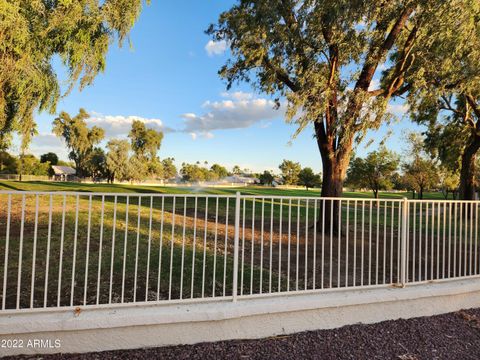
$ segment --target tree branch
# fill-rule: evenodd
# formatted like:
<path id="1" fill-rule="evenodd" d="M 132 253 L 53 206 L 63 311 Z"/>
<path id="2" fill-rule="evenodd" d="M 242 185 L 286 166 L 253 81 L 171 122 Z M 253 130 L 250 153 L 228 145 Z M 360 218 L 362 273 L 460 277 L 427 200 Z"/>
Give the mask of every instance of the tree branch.
<path id="1" fill-rule="evenodd" d="M 371 44 L 371 46 L 358 80 L 355 86 L 355 90 L 362 90 L 367 91 L 379 62 L 393 46 L 401 31 L 404 27 L 409 17 L 412 13 L 414 9 L 413 5 L 405 8 L 397 20 L 382 44 L 378 48 L 376 44 Z"/>
<path id="2" fill-rule="evenodd" d="M 466 99 L 469 105 L 471 106 L 474 113 L 478 120 L 477 123 L 480 122 L 480 109 L 476 103 L 475 99 L 469 94 L 467 96 L 466 94 Z"/>
<path id="3" fill-rule="evenodd" d="M 274 73 L 278 80 L 286 85 L 291 91 L 295 92 L 299 90 L 299 86 L 293 81 L 283 69 L 278 68 L 274 65 L 272 63 L 268 57 L 269 56 L 264 56 L 263 61 L 266 68 L 267 68 Z"/>

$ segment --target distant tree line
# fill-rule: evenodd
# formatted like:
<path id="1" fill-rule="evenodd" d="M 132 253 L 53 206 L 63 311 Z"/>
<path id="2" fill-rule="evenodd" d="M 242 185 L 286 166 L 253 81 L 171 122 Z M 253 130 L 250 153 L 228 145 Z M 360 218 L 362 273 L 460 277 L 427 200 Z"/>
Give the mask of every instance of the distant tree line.
<path id="1" fill-rule="evenodd" d="M 48 176 L 53 176 L 51 165 L 60 165 L 69 166 L 73 164 L 58 159 L 57 154 L 50 152 L 42 155 L 38 158 L 31 154 L 27 154 L 16 156 L 11 154 L 6 151 L 0 151 L 0 174 L 16 174 L 25 175 Z"/>
<path id="2" fill-rule="evenodd" d="M 373 192 L 375 198 L 379 198 L 379 191 L 388 190 L 411 191 L 413 198 L 423 199 L 425 191 L 441 191 L 446 200 L 450 195 L 454 198 L 458 198 L 460 183 L 460 176 L 459 171 L 446 167 L 439 158 L 435 156 L 430 147 L 426 145 L 426 138 L 419 133 L 409 133 L 405 138 L 407 146 L 402 162 L 399 155 L 381 146 L 378 150 L 370 152 L 366 157 L 362 158 L 354 156 L 347 171 L 346 186 L 352 189 L 367 189 Z"/>
<path id="3" fill-rule="evenodd" d="M 316 173 L 309 167 L 302 168 L 300 163 L 289 160 L 285 160 L 279 165 L 280 175 L 267 170 L 259 173 L 254 173 L 247 169 L 241 169 L 239 165 L 234 165 L 229 172 L 226 167 L 215 163 L 209 167 L 207 160 L 202 163 L 198 161 L 195 163 L 183 163 L 180 172 L 183 181 L 188 182 L 202 182 L 217 181 L 225 178 L 229 176 L 233 177 L 237 176 L 243 178 L 235 181 L 246 181 L 250 178 L 252 183 L 268 186 L 273 186 L 279 184 L 298 186 L 303 186 L 309 189 L 321 186 L 321 175 Z M 231 179 L 233 183 L 236 179 Z"/>
<path id="4" fill-rule="evenodd" d="M 62 111 L 53 123 L 53 133 L 63 139 L 69 151 L 68 158 L 74 162 L 78 177 L 91 177 L 95 180 L 100 179 L 106 179 L 110 182 L 123 181 L 139 182 L 149 178 L 155 178 L 164 180 L 174 178 L 177 173 L 173 158 L 160 159 L 157 154 L 160 149 L 163 138 L 163 133 L 146 127 L 144 123 L 134 119 L 127 139 L 111 139 L 107 142 L 105 150 L 99 146 L 105 136 L 104 130 L 96 126 L 88 128 L 86 121 L 89 115 L 83 108 L 74 118 Z"/>
<path id="5" fill-rule="evenodd" d="M 198 161 L 195 164 L 183 163 L 180 171 L 183 181 L 188 182 L 193 182 L 216 181 L 226 177 L 230 174 L 225 167 L 218 164 L 214 164 L 208 168 L 208 163 L 206 160 L 203 165 Z"/>

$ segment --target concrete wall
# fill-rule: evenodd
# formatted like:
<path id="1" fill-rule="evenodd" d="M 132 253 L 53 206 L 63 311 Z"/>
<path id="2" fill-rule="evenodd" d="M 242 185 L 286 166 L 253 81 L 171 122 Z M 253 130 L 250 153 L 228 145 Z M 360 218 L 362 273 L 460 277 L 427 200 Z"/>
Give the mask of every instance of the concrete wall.
<path id="1" fill-rule="evenodd" d="M 83 352 L 196 343 L 232 339 L 259 338 L 308 330 L 334 328 L 357 323 L 372 323 L 393 319 L 434 315 L 467 308 L 480 307 L 480 278 L 466 280 L 412 285 L 402 288 L 377 288 L 358 290 L 327 291 L 296 295 L 243 298 L 235 302 L 223 300 L 213 302 L 161 305 L 126 306 L 111 308 L 95 308 L 50 310 L 0 314 L 0 355 L 30 354 L 68 352 Z"/>

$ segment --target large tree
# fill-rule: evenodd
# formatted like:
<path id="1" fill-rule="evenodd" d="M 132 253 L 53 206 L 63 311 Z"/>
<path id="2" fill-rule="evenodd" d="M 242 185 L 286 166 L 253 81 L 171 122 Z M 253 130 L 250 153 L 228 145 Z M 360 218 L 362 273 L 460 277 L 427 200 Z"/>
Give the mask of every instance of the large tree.
<path id="1" fill-rule="evenodd" d="M 440 178 L 438 169 L 433 160 L 424 158 L 418 157 L 409 162 L 403 163 L 404 181 L 413 194 L 413 198 L 415 198 L 415 191 L 418 195 L 418 199 L 423 199 L 424 191 L 434 188 L 439 184 Z"/>
<path id="2" fill-rule="evenodd" d="M 414 199 L 417 192 L 419 200 L 423 198 L 424 191 L 436 187 L 439 183 L 440 179 L 439 175 L 440 171 L 435 161 L 431 159 L 424 146 L 424 138 L 418 133 L 411 132 L 406 135 L 405 139 L 406 145 L 404 160 L 402 165 L 403 173 L 403 180 L 408 189 L 411 191 Z"/>
<path id="3" fill-rule="evenodd" d="M 56 154 L 52 152 L 47 152 L 49 153 L 42 154 L 40 157 L 40 162 L 42 163 L 49 162 L 51 166 L 52 165 L 57 165 L 59 160 L 57 154 Z"/>
<path id="4" fill-rule="evenodd" d="M 50 162 L 45 162 L 43 163 L 37 158 L 33 155 L 29 154 L 24 154 L 19 156 L 19 160 L 18 164 L 17 173 L 21 175 L 28 175 L 45 176 L 49 175 Z"/>
<path id="5" fill-rule="evenodd" d="M 183 180 L 187 182 L 199 182 L 215 180 L 216 175 L 210 170 L 206 167 L 202 167 L 198 161 L 196 164 L 182 163 L 182 167 L 180 171 Z"/>
<path id="6" fill-rule="evenodd" d="M 450 192 L 452 194 L 452 198 L 456 200 L 456 195 L 458 190 L 459 184 L 459 175 L 457 171 L 453 171 L 443 166 L 441 166 L 438 173 L 439 177 L 439 182 L 441 189 L 442 193 L 447 201 Z"/>
<path id="7" fill-rule="evenodd" d="M 70 151 L 69 153 L 69 157 L 75 164 L 77 175 L 81 177 L 91 175 L 88 169 L 88 160 L 95 147 L 104 137 L 104 129 L 94 126 L 90 128 L 87 127 L 86 121 L 89 117 L 89 115 L 84 109 L 80 109 L 79 113 L 76 116 L 72 117 L 66 112 L 61 112 L 57 118 L 53 121 L 53 131 L 56 136 L 62 137 Z"/>
<path id="8" fill-rule="evenodd" d="M 436 150 L 442 164 L 452 170 L 460 169 L 460 176 L 459 195 L 461 199 L 470 200 L 474 199 L 475 193 L 475 161 L 480 145 L 480 1 L 461 1 L 457 0 L 446 2 L 452 8 L 447 12 L 451 15 L 437 22 L 437 28 L 442 37 L 434 37 L 428 39 L 431 50 L 417 57 L 414 66 L 424 68 L 423 72 L 415 72 L 416 77 L 415 81 L 423 85 L 415 90 L 411 91 L 408 97 L 414 120 L 428 126 L 427 137 L 427 143 L 431 149 Z M 463 5 L 462 9 L 458 4 Z"/>
<path id="9" fill-rule="evenodd" d="M 143 179 L 147 176 L 163 176 L 163 166 L 157 154 L 160 148 L 163 137 L 163 132 L 147 128 L 144 122 L 137 120 L 133 121 L 131 129 L 128 135 L 131 141 L 131 147 L 136 158 L 135 162 L 146 166 L 146 170 L 143 175 Z M 136 174 L 140 176 L 140 172 Z"/>
<path id="10" fill-rule="evenodd" d="M 77 0 L 73 1 L 61 0 L 1 0 L 0 6 L 0 142 L 7 138 L 12 131 L 22 134 L 24 146 L 29 142 L 34 126 L 33 114 L 38 110 L 54 113 L 58 99 L 72 89 L 79 80 L 80 89 L 92 83 L 97 74 L 105 69 L 108 50 L 111 42 L 115 39 L 122 43 L 139 16 L 142 6 L 143 0 Z M 66 78 L 62 77 L 62 84 L 67 85 L 64 92 L 52 63 L 54 58 L 60 59 L 66 69 Z"/>
<path id="11" fill-rule="evenodd" d="M 18 159 L 14 156 L 5 151 L 0 151 L 0 173 L 11 174 L 12 174 L 16 173 L 16 170 L 18 166 Z"/>
<path id="12" fill-rule="evenodd" d="M 274 177 L 269 171 L 265 170 L 263 173 L 258 176 L 260 184 L 263 185 L 271 186 L 272 185 L 274 181 Z"/>
<path id="13" fill-rule="evenodd" d="M 174 163 L 174 158 L 169 157 L 162 160 L 163 172 L 163 179 L 168 180 L 174 178 L 177 174 L 177 169 Z"/>
<path id="14" fill-rule="evenodd" d="M 389 189 L 393 187 L 392 179 L 398 168 L 400 160 L 397 154 L 383 147 L 382 147 L 377 151 L 372 151 L 364 158 L 356 157 L 351 163 L 347 173 L 347 182 L 355 186 L 372 190 L 375 198 L 379 198 L 379 191 Z"/>
<path id="15" fill-rule="evenodd" d="M 93 181 L 98 181 L 105 178 L 108 178 L 108 174 L 106 162 L 106 156 L 105 152 L 102 148 L 96 147 L 89 153 L 86 163 L 86 169 L 88 173 L 92 178 Z"/>
<path id="16" fill-rule="evenodd" d="M 215 175 L 213 176 L 217 179 L 220 179 L 225 178 L 228 174 L 228 172 L 226 168 L 218 164 L 214 164 L 210 167 L 210 171 Z"/>
<path id="17" fill-rule="evenodd" d="M 429 125 L 426 134 L 426 146 L 432 154 L 438 156 L 443 165 L 451 171 L 459 171 L 460 175 L 459 192 L 460 199 L 467 200 L 475 200 L 476 178 L 476 160 L 480 145 L 480 85 L 478 99 L 464 94 L 456 94 L 442 95 L 433 102 L 426 97 L 422 99 L 423 103 L 414 115 L 417 122 Z M 477 82 L 480 82 L 480 77 L 477 77 Z"/>
<path id="18" fill-rule="evenodd" d="M 221 14 L 217 24 L 211 25 L 207 31 L 216 41 L 225 40 L 230 47 L 231 59 L 220 69 L 220 75 L 227 80 L 228 88 L 238 81 L 252 82 L 258 90 L 278 97 L 278 105 L 285 98 L 287 103 L 287 119 L 298 124 L 298 131 L 313 125 L 323 167 L 322 196 L 341 196 L 345 177 L 355 141 L 361 140 L 368 129 L 376 129 L 384 122 L 391 119 L 387 106 L 392 97 L 403 95 L 423 86 L 423 78 L 415 75 L 429 71 L 434 61 L 416 62 L 434 49 L 448 49 L 448 56 L 454 57 L 456 48 L 468 46 L 469 33 L 453 40 L 445 34 L 457 31 L 458 26 L 453 19 L 478 18 L 478 3 L 470 0 L 439 1 L 435 0 L 326 0 L 322 1 L 306 0 L 239 0 L 231 9 Z M 449 41 L 448 46 L 437 46 Z"/>
<path id="19" fill-rule="evenodd" d="M 299 176 L 301 169 L 301 165 L 297 162 L 296 162 L 289 160 L 284 159 L 280 165 L 279 166 L 279 167 L 284 184 L 289 185 L 296 185 L 298 184 Z"/>
<path id="20" fill-rule="evenodd" d="M 305 186 L 307 190 L 310 188 L 314 188 L 320 186 L 321 184 L 321 177 L 319 174 L 315 174 L 311 168 L 307 167 L 301 170 L 298 175 L 298 185 L 300 185 Z"/>
<path id="21" fill-rule="evenodd" d="M 138 120 L 132 121 L 132 126 L 130 131 L 128 135 L 131 141 L 131 147 L 134 152 L 140 159 L 145 160 L 151 161 L 157 158 L 157 152 L 159 151 L 163 137 L 163 132 L 147 128 L 144 122 Z"/>
<path id="22" fill-rule="evenodd" d="M 112 183 L 117 179 L 121 181 L 124 181 L 128 179 L 129 167 L 129 157 L 130 145 L 127 140 L 111 139 L 107 144 L 107 150 L 108 150 L 105 163 L 109 181 Z"/>

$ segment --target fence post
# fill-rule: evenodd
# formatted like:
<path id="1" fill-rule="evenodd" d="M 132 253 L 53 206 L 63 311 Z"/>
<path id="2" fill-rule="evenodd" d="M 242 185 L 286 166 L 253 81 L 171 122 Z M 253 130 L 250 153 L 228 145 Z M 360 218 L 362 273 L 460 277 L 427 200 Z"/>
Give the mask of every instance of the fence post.
<path id="1" fill-rule="evenodd" d="M 400 282 L 402 287 L 405 287 L 407 281 L 406 277 L 407 261 L 407 226 L 408 216 L 409 204 L 408 199 L 404 196 L 402 204 L 402 220 L 401 243 L 401 277 Z"/>
<path id="2" fill-rule="evenodd" d="M 233 278 L 232 293 L 233 301 L 236 302 L 237 298 L 238 274 L 238 268 L 239 246 L 239 238 L 240 216 L 240 211 L 241 201 L 240 192 L 236 192 L 235 213 L 234 236 L 234 263 Z"/>

